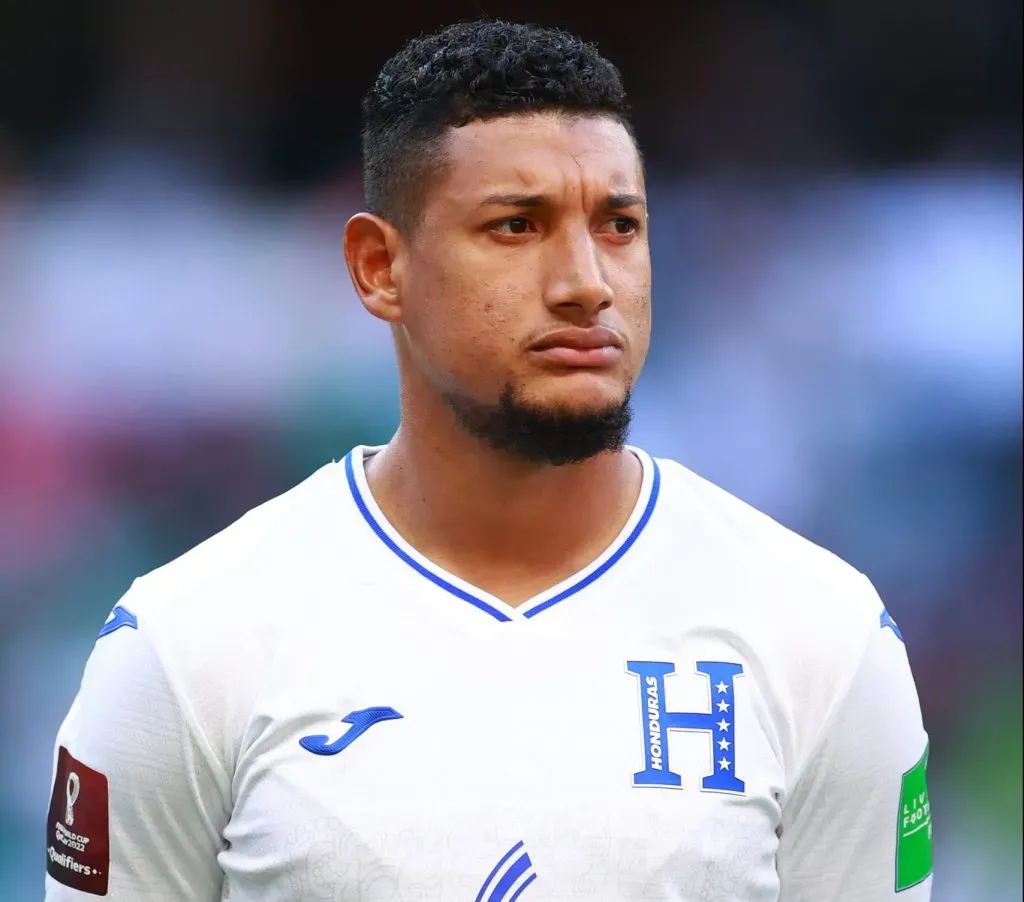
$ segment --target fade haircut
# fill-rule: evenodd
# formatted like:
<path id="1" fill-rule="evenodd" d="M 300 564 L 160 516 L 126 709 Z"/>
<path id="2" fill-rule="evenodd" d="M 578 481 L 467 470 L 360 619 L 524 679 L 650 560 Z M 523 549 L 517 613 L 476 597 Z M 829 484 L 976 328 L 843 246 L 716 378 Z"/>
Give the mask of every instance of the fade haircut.
<path id="1" fill-rule="evenodd" d="M 622 79 L 616 67 L 599 53 L 596 46 L 557 28 L 495 20 L 486 20 L 453 24 L 436 33 L 414 39 L 385 63 L 363 103 L 362 146 L 365 196 L 368 210 L 403 230 L 414 230 L 420 219 L 430 178 L 444 165 L 444 137 L 448 129 L 476 121 L 510 115 L 549 111 L 614 117 L 633 137 Z"/>

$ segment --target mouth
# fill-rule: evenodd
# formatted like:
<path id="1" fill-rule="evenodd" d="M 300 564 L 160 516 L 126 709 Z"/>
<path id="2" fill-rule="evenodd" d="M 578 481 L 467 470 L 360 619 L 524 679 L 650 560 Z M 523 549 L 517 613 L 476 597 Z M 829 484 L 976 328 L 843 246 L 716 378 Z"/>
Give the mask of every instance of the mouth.
<path id="1" fill-rule="evenodd" d="M 619 361 L 623 353 L 623 342 L 617 333 L 605 327 L 571 328 L 555 331 L 543 337 L 529 347 L 531 354 L 549 364 L 559 367 L 596 369 L 609 367 Z"/>

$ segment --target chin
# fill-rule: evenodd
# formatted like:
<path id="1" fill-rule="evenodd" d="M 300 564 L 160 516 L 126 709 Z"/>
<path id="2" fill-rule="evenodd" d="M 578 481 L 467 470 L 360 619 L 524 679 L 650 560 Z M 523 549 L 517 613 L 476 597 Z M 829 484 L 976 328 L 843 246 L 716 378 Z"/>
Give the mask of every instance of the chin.
<path id="1" fill-rule="evenodd" d="M 583 378 L 578 378 L 574 375 L 561 379 L 558 386 L 544 386 L 543 389 L 525 394 L 522 401 L 528 406 L 551 414 L 586 415 L 598 414 L 621 407 L 629 397 L 629 390 L 618 381 L 612 383 L 605 378 L 597 379 L 590 374 L 580 374 Z"/>

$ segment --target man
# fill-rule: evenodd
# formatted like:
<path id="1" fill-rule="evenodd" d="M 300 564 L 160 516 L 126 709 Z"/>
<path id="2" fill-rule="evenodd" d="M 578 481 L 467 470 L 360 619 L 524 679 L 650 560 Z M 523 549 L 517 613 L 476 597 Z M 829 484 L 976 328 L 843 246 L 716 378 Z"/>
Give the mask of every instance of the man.
<path id="1" fill-rule="evenodd" d="M 363 306 L 392 329 L 401 377 L 401 426 L 386 448 L 360 447 L 172 563 L 136 581 L 101 630 L 78 696 L 57 738 L 48 832 L 47 898 L 53 902 L 106 894 L 113 900 L 443 900 L 640 899 L 848 902 L 929 898 L 931 861 L 925 731 L 900 632 L 864 576 L 681 467 L 626 445 L 630 392 L 647 352 L 650 329 L 650 271 L 643 172 L 618 73 L 595 49 L 558 30 L 481 21 L 415 40 L 385 65 L 365 103 L 364 157 L 368 208 L 345 227 L 345 258 Z"/>

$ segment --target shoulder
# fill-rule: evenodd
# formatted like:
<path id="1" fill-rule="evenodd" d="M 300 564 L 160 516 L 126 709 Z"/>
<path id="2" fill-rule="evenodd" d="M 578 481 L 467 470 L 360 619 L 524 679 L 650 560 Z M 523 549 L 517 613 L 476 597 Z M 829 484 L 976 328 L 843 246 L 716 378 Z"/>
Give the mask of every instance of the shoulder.
<path id="1" fill-rule="evenodd" d="M 761 646 L 777 652 L 809 677 L 812 670 L 839 678 L 852 675 L 869 642 L 882 626 L 884 605 L 867 577 L 840 557 L 792 531 L 760 511 L 674 461 L 658 459 L 662 480 L 659 515 L 664 518 L 678 554 L 696 561 L 707 582 L 726 587 L 715 602 L 746 636 L 754 636 Z M 692 543 L 695 552 L 691 555 L 685 546 Z"/>
<path id="2" fill-rule="evenodd" d="M 163 625 L 178 622 L 189 626 L 221 620 L 243 618 L 249 624 L 274 615 L 286 599 L 281 594 L 302 580 L 304 575 L 336 557 L 348 544 L 345 498 L 341 488 L 344 477 L 339 464 L 331 462 L 288 491 L 252 509 L 230 525 L 173 560 L 136 579 L 126 598 L 136 606 L 135 612 Z"/>
<path id="3" fill-rule="evenodd" d="M 819 612 L 865 620 L 873 617 L 877 624 L 880 602 L 865 575 L 837 555 L 793 531 L 759 510 L 673 460 L 657 459 L 662 474 L 659 507 L 674 533 L 679 536 L 700 535 L 700 544 L 725 562 L 740 563 L 749 580 L 756 580 L 762 589 L 775 590 L 819 608 Z"/>
<path id="4" fill-rule="evenodd" d="M 144 705 L 146 671 L 159 671 L 159 678 L 227 770 L 237 751 L 239 739 L 254 700 L 269 679 L 287 623 L 304 623 L 301 605 L 317 603 L 305 587 L 330 585 L 329 568 L 338 567 L 349 532 L 340 464 L 329 464 L 292 489 L 246 513 L 239 520 L 176 559 L 136 579 L 118 603 L 98 639 L 86 669 L 86 681 L 131 687 Z"/>
<path id="5" fill-rule="evenodd" d="M 785 717 L 795 760 L 802 760 L 857 682 L 870 687 L 881 704 L 886 697 L 886 686 L 907 683 L 907 663 L 901 635 L 868 577 L 833 553 L 817 545 L 672 460 L 658 460 L 663 482 L 659 513 L 669 527 L 663 534 L 677 557 L 687 562 L 706 604 L 701 616 L 753 661 L 763 678 L 763 690 Z"/>
<path id="6" fill-rule="evenodd" d="M 273 655 L 282 623 L 301 620 L 301 607 L 318 601 L 310 586 L 322 593 L 326 575 L 345 568 L 340 559 L 350 552 L 351 515 L 343 492 L 344 474 L 339 463 L 323 467 L 295 487 L 247 512 L 238 520 L 174 560 L 136 579 L 115 608 L 112 619 L 130 617 L 135 630 L 152 644 L 172 677 L 178 677 L 184 686 L 203 688 L 227 672 L 240 680 L 249 675 L 256 679 Z"/>

